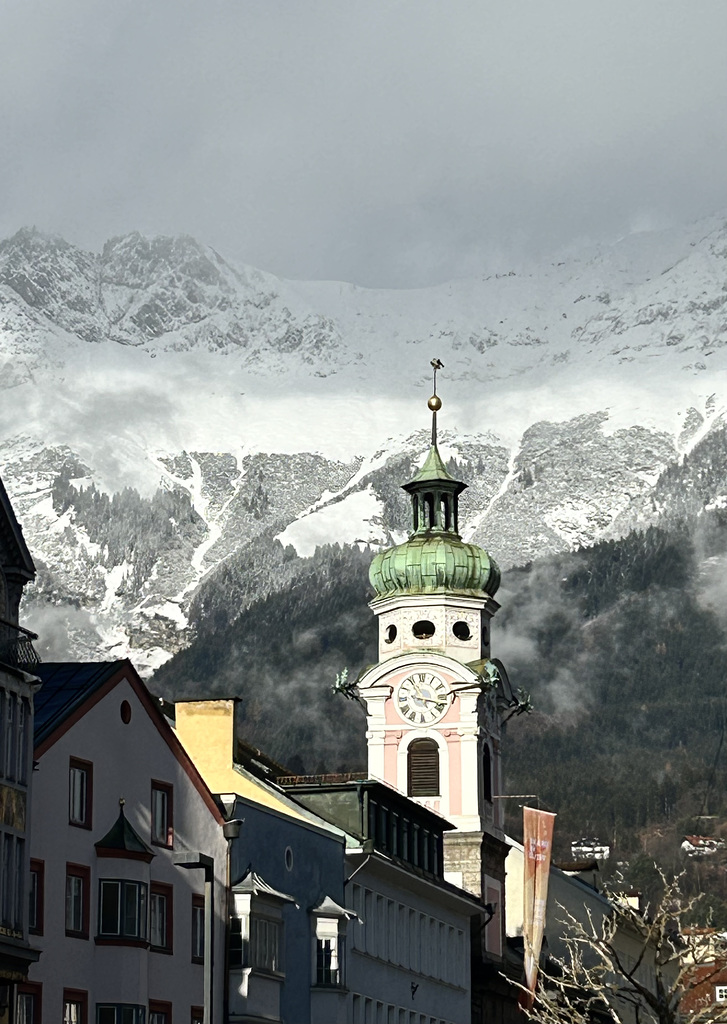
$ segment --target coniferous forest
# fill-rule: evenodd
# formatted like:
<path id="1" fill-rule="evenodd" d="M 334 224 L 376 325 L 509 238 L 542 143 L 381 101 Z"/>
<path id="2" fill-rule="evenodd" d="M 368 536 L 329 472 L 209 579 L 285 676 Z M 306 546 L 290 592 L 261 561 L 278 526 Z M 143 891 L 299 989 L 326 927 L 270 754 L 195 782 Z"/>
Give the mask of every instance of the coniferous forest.
<path id="1" fill-rule="evenodd" d="M 727 643 L 724 568 L 727 563 L 727 513 L 717 508 L 690 519 L 677 520 L 569 554 L 554 556 L 506 573 L 498 598 L 502 606 L 493 623 L 493 654 L 505 661 L 513 683 L 532 694 L 534 712 L 508 723 L 504 752 L 506 793 L 537 795 L 541 806 L 558 812 L 556 854 L 567 860 L 572 840 L 591 835 L 611 845 L 613 861 L 633 884 L 647 885 L 654 859 L 672 869 L 684 863 L 679 847 L 684 834 L 719 834 L 727 817 L 727 772 L 725 658 Z M 152 685 L 167 698 L 207 694 L 241 696 L 242 737 L 294 771 L 319 772 L 359 768 L 365 765 L 364 715 L 359 705 L 331 692 L 337 673 L 347 667 L 350 679 L 376 659 L 376 622 L 368 607 L 370 550 L 335 545 L 319 548 L 312 558 L 302 558 L 270 537 L 259 537 L 254 545 L 233 557 L 200 588 L 191 610 L 196 640 L 157 672 Z M 711 892 L 717 918 L 727 917 L 727 897 L 718 871 Z M 518 834 L 518 800 L 508 805 L 508 830 Z M 714 867 L 689 865 L 704 879 Z"/>

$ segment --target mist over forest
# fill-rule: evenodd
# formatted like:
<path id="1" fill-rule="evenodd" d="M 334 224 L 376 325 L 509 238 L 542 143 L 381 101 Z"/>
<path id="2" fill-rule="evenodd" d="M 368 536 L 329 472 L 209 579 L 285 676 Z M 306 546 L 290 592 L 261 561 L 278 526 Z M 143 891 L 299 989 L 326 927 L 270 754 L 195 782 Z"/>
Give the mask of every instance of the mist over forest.
<path id="1" fill-rule="evenodd" d="M 514 684 L 531 693 L 535 711 L 508 724 L 504 749 L 506 792 L 537 794 L 542 806 L 557 812 L 556 854 L 567 859 L 571 840 L 593 835 L 612 845 L 615 858 L 638 866 L 643 857 L 679 862 L 678 846 L 685 832 L 702 832 L 697 816 L 712 814 L 711 827 L 727 817 L 727 768 L 723 743 L 727 709 L 723 669 L 727 636 L 719 586 L 727 560 L 727 512 L 715 508 L 694 519 L 682 519 L 566 555 L 554 556 L 508 572 L 498 596 L 502 606 L 492 625 L 493 654 L 504 661 Z M 159 670 L 151 684 L 168 698 L 234 694 L 242 698 L 242 737 L 294 771 L 317 772 L 360 768 L 366 764 L 363 710 L 331 691 L 337 673 L 347 666 L 351 678 L 376 659 L 376 621 L 368 608 L 370 551 L 335 545 L 318 549 L 312 558 L 302 559 L 273 539 L 259 539 L 255 550 L 228 560 L 221 575 L 208 579 L 193 604 L 194 642 Z M 268 596 L 245 603 L 251 572 L 269 579 Z M 519 810 L 511 809 L 507 828 L 517 834 Z M 660 850 L 652 839 L 658 834 L 672 836 Z"/>

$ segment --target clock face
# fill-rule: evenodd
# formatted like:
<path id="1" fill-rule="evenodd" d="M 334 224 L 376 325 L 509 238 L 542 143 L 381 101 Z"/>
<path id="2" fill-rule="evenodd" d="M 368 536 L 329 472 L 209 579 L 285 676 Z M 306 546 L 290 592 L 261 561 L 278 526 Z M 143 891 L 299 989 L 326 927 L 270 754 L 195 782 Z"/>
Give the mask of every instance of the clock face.
<path id="1" fill-rule="evenodd" d="M 427 725 L 439 720 L 447 711 L 449 703 L 448 685 L 439 677 L 432 672 L 420 671 L 409 675 L 399 684 L 394 697 L 398 712 L 407 721 L 417 725 Z"/>

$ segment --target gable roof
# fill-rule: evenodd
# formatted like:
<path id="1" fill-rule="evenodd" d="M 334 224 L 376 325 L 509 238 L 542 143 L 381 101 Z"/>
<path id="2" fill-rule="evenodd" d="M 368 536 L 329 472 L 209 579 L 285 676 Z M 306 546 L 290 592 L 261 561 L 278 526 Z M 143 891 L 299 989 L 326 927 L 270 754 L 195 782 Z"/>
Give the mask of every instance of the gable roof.
<path id="1" fill-rule="evenodd" d="M 42 663 L 37 667 L 36 674 L 43 682 L 34 699 L 34 746 L 38 747 L 74 712 L 80 709 L 91 696 L 105 683 L 116 675 L 124 665 L 124 661 L 91 663 L 62 663 L 50 662 Z"/>
<path id="2" fill-rule="evenodd" d="M 39 758 L 95 705 L 120 682 L 125 681 L 133 690 L 161 737 L 184 770 L 217 822 L 222 825 L 223 817 L 217 804 L 199 772 L 164 716 L 158 701 L 152 696 L 129 660 L 124 659 L 111 662 L 48 662 L 40 664 L 35 671 L 42 684 L 34 699 L 35 714 L 34 733 L 34 757 Z"/>
<path id="3" fill-rule="evenodd" d="M 34 564 L 23 535 L 22 530 L 16 518 L 8 495 L 0 477 L 0 554 L 4 567 L 19 572 L 29 580 L 34 578 L 36 573 Z"/>

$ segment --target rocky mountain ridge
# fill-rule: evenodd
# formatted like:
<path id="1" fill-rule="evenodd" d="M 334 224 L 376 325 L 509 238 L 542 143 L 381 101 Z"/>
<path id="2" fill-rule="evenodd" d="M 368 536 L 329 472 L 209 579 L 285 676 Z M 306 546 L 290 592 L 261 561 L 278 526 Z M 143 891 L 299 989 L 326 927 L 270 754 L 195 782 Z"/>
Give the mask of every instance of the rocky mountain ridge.
<path id="1" fill-rule="evenodd" d="M 383 292 L 332 282 L 285 282 L 252 268 L 237 268 L 191 238 L 147 239 L 137 233 L 109 241 L 98 255 L 27 229 L 0 243 L 0 469 L 42 571 L 29 613 L 51 647 L 71 636 L 66 655 L 132 655 L 148 672 L 189 641 L 189 605 L 199 585 L 241 552 L 268 552 L 276 539 L 299 560 L 327 542 L 382 545 L 401 540 L 409 524 L 407 503 L 399 488 L 425 454 L 429 358 L 436 354 L 445 361 L 442 451 L 469 486 L 462 503 L 464 535 L 487 547 L 505 568 L 653 524 L 681 501 L 663 482 L 684 455 L 719 437 L 727 406 L 727 228 L 720 217 L 666 233 L 631 236 L 612 247 L 575 253 L 547 264 L 418 291 Z M 716 461 L 692 489 L 703 506 L 720 502 L 725 492 Z"/>

